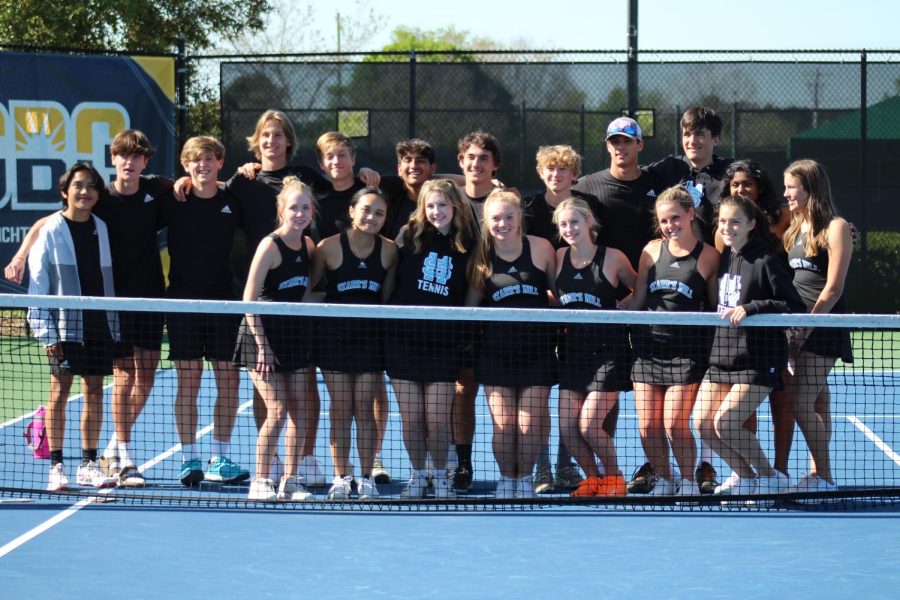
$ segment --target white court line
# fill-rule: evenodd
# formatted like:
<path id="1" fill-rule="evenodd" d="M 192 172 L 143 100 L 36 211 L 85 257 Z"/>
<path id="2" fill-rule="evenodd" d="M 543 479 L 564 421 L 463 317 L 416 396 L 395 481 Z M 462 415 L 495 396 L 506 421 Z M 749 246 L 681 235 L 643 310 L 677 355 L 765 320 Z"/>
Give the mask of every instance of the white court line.
<path id="1" fill-rule="evenodd" d="M 12 419 L 0 424 L 0 429 L 10 426 L 30 418 L 34 416 L 36 412 L 36 409 L 26 414 Z M 83 395 L 80 393 L 74 395 L 70 395 L 67 401 L 69 403 L 82 399 Z M 103 387 L 104 392 L 105 392 L 113 387 L 113 382 Z"/>
<path id="2" fill-rule="evenodd" d="M 900 456 L 887 444 L 883 440 L 864 424 L 855 416 L 848 416 L 847 419 L 857 427 L 871 441 L 891 459 L 898 465 L 900 465 Z"/>
<path id="3" fill-rule="evenodd" d="M 97 501 L 97 497 L 83 499 L 4 545 L 0 547 L 0 559 L 14 550 L 72 516 L 85 507 Z M 138 467 L 138 470 L 142 473 L 181 450 L 182 446 L 178 443 Z M 214 423 L 210 424 L 197 431 L 196 436 L 198 440 L 212 431 Z M 242 413 L 252 406 L 252 401 L 248 401 L 239 407 L 238 413 Z M 112 488 L 99 491 L 99 495 L 107 495 L 117 488 Z"/>

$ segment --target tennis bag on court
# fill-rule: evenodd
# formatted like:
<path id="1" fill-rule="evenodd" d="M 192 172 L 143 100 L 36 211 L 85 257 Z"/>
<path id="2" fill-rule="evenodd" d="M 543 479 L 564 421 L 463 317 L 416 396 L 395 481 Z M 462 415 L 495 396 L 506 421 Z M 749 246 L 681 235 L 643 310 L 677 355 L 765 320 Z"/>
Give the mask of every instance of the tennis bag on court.
<path id="1" fill-rule="evenodd" d="M 33 452 L 34 459 L 49 459 L 50 455 L 49 444 L 46 438 L 45 413 L 45 406 L 39 406 L 34 415 L 34 419 L 27 424 L 24 434 L 28 446 Z"/>

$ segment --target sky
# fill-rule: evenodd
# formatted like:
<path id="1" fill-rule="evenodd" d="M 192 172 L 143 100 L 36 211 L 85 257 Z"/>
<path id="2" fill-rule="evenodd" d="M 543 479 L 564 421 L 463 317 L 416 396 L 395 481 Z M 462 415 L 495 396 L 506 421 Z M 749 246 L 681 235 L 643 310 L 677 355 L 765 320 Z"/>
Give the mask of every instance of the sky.
<path id="1" fill-rule="evenodd" d="M 893 0 L 754 0 L 745 1 L 720 0 L 710 3 L 717 11 L 705 11 L 698 17 L 687 15 L 682 9 L 687 3 L 676 0 L 639 0 L 638 23 L 638 48 L 647 50 L 712 49 L 900 49 L 900 2 Z M 397 25 L 432 30 L 449 26 L 510 45 L 524 39 L 532 49 L 610 50 L 626 48 L 627 0 L 572 0 L 559 2 L 526 0 L 442 0 L 423 2 L 373 0 L 362 3 L 385 18 L 385 26 L 363 50 L 378 50 L 390 41 L 390 33 Z M 316 26 L 327 39 L 336 39 L 335 13 L 350 14 L 359 8 L 361 0 L 332 0 L 327 3 L 316 3 Z"/>

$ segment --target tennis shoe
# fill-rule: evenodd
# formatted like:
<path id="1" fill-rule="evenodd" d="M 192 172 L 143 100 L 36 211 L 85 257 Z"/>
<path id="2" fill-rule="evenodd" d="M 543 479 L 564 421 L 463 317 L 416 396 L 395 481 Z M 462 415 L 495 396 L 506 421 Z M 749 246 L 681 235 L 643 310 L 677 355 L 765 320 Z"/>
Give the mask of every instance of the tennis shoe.
<path id="1" fill-rule="evenodd" d="M 667 496 L 671 496 L 675 494 L 675 485 L 673 481 L 662 477 L 657 477 L 657 479 L 652 490 L 646 495 L 656 497 Z"/>
<path id="2" fill-rule="evenodd" d="M 356 481 L 357 487 L 357 495 L 359 500 L 367 500 L 379 497 L 379 492 L 373 479 L 373 478 L 362 477 Z"/>
<path id="3" fill-rule="evenodd" d="M 313 487 L 321 487 L 326 485 L 325 475 L 321 470 L 318 462 L 314 456 L 309 455 L 302 458 L 299 465 L 298 474 L 307 485 Z"/>
<path id="4" fill-rule="evenodd" d="M 651 492 L 659 479 L 650 463 L 646 462 L 636 470 L 631 479 L 627 484 L 627 494 L 647 494 Z"/>
<path id="5" fill-rule="evenodd" d="M 688 497 L 697 496 L 702 493 L 699 489 L 695 482 L 687 479 L 681 479 L 675 486 L 675 496 Z"/>
<path id="6" fill-rule="evenodd" d="M 56 463 L 50 467 L 48 479 L 48 484 L 47 491 L 54 492 L 68 491 L 70 488 L 70 484 L 65 467 L 62 463 Z"/>
<path id="7" fill-rule="evenodd" d="M 554 479 L 550 464 L 538 464 L 536 471 L 536 475 L 533 479 L 533 493 L 540 494 L 552 493 L 554 490 Z"/>
<path id="8" fill-rule="evenodd" d="M 277 495 L 277 500 L 288 502 L 302 502 L 310 500 L 314 497 L 304 486 L 301 479 L 297 476 L 290 476 L 284 475 L 280 480 Z"/>
<path id="9" fill-rule="evenodd" d="M 512 499 L 516 497 L 517 481 L 512 478 L 504 476 L 500 476 L 495 489 L 495 499 Z"/>
<path id="10" fill-rule="evenodd" d="M 555 487 L 566 490 L 574 490 L 581 482 L 583 478 L 576 465 L 570 462 L 563 465 L 558 465 L 554 482 Z"/>
<path id="11" fill-rule="evenodd" d="M 824 479 L 816 475 L 806 475 L 798 481 L 796 485 L 789 488 L 789 492 L 800 493 L 823 493 L 834 492 L 838 490 L 838 486 L 834 483 L 829 483 Z"/>
<path id="12" fill-rule="evenodd" d="M 191 487 L 199 485 L 204 480 L 204 474 L 201 467 L 202 464 L 199 458 L 192 459 L 183 461 L 181 470 L 179 476 L 180 481 L 183 485 Z"/>
<path id="13" fill-rule="evenodd" d="M 391 484 L 391 477 L 389 472 L 385 467 L 382 459 L 380 455 L 379 455 L 374 458 L 372 474 L 375 484 Z"/>
<path id="14" fill-rule="evenodd" d="M 103 473 L 114 478 L 118 478 L 120 470 L 119 457 L 117 456 L 101 456 L 98 460 L 98 466 Z"/>
<path id="15" fill-rule="evenodd" d="M 755 493 L 760 495 L 769 494 L 782 494 L 787 492 L 790 488 L 790 480 L 788 476 L 775 470 L 775 475 L 768 477 L 759 477 L 757 480 L 757 486 Z"/>
<path id="16" fill-rule="evenodd" d="M 754 495 L 758 489 L 757 482 L 757 478 L 753 477 L 741 477 L 733 472 L 726 481 L 726 482 L 716 488 L 715 495 Z"/>
<path id="17" fill-rule="evenodd" d="M 117 480 L 117 485 L 120 487 L 145 487 L 146 481 L 142 474 L 135 465 L 128 465 L 120 468 Z"/>
<path id="18" fill-rule="evenodd" d="M 516 480 L 515 498 L 530 499 L 535 498 L 537 491 L 537 485 L 536 480 L 532 475 L 528 475 Z M 552 484 L 549 490 L 542 493 L 548 493 L 553 491 Z"/>
<path id="19" fill-rule="evenodd" d="M 471 489 L 473 482 L 473 473 L 470 465 L 460 464 L 452 471 L 452 487 L 454 492 L 458 494 L 467 492 Z"/>
<path id="20" fill-rule="evenodd" d="M 82 486 L 96 487 L 102 489 L 116 486 L 117 480 L 102 473 L 96 462 L 89 461 L 80 465 L 77 471 L 77 485 Z"/>
<path id="21" fill-rule="evenodd" d="M 719 485 L 717 479 L 717 473 L 714 467 L 709 462 L 703 461 L 695 472 L 695 479 L 700 494 L 705 495 L 710 495 L 714 493 L 717 486 Z"/>
<path id="22" fill-rule="evenodd" d="M 272 480 L 268 478 L 256 478 L 251 481 L 247 499 L 251 501 L 264 502 L 274 502 L 277 498 L 274 484 Z"/>
<path id="23" fill-rule="evenodd" d="M 421 470 L 413 469 L 407 482 L 401 493 L 401 498 L 406 499 L 421 499 L 426 497 L 428 488 L 428 478 L 425 470 Z"/>
<path id="24" fill-rule="evenodd" d="M 741 479 L 739 475 L 733 471 L 729 476 L 722 484 L 718 485 L 714 491 L 716 495 L 730 494 L 732 489 L 733 488 L 738 485 Z"/>
<path id="25" fill-rule="evenodd" d="M 431 480 L 435 499 L 448 499 L 453 498 L 456 496 L 455 492 L 451 488 L 448 474 L 445 470 L 442 474 L 440 473 L 434 475 Z"/>
<path id="26" fill-rule="evenodd" d="M 326 496 L 326 500 L 342 500 L 349 499 L 352 491 L 352 476 L 341 477 L 337 475 L 333 480 Z"/>
<path id="27" fill-rule="evenodd" d="M 205 479 L 209 481 L 224 483 L 228 484 L 246 481 L 250 476 L 249 471 L 230 460 L 229 458 L 220 456 L 211 462 L 205 475 Z"/>

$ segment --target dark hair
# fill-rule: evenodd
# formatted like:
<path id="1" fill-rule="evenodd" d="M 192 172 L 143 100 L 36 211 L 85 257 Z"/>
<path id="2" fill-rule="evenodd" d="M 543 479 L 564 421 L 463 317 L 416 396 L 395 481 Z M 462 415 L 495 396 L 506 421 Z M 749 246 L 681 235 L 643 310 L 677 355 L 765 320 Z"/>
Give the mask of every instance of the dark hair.
<path id="1" fill-rule="evenodd" d="M 768 224 L 768 218 L 758 205 L 745 196 L 737 195 L 730 195 L 721 200 L 717 208 L 717 217 L 723 206 L 734 206 L 738 208 L 747 216 L 748 220 L 753 220 L 757 224 L 749 231 L 748 241 L 754 241 L 762 245 L 773 252 L 778 252 L 781 244 L 777 237 L 773 234 Z"/>
<path id="2" fill-rule="evenodd" d="M 492 134 L 479 130 L 468 134 L 459 140 L 458 145 L 458 157 L 461 158 L 470 146 L 474 145 L 491 153 L 495 164 L 495 169 L 499 169 L 502 164 L 502 156 L 499 142 Z"/>
<path id="3" fill-rule="evenodd" d="M 720 198 L 725 198 L 731 195 L 730 190 L 731 183 L 736 174 L 745 173 L 755 181 L 759 189 L 757 204 L 765 214 L 770 224 L 774 225 L 780 222 L 782 206 L 777 200 L 774 186 L 767 174 L 756 161 L 749 160 L 740 160 L 732 163 L 725 172 Z"/>
<path id="4" fill-rule="evenodd" d="M 398 163 L 406 156 L 411 155 L 418 155 L 428 160 L 429 163 L 433 165 L 436 161 L 436 153 L 432 146 L 426 141 L 416 138 L 400 141 L 396 146 L 396 152 Z"/>
<path id="5" fill-rule="evenodd" d="M 373 186 L 369 186 L 361 189 L 353 195 L 349 203 L 349 207 L 355 207 L 361 198 L 369 194 L 373 194 L 377 196 L 389 206 L 389 202 L 384 191 L 377 187 Z"/>
<path id="6" fill-rule="evenodd" d="M 716 137 L 720 136 L 723 128 L 723 121 L 713 108 L 708 107 L 696 106 L 688 109 L 683 113 L 680 123 L 683 130 L 694 131 L 705 128 L 708 129 L 712 137 Z"/>
<path id="7" fill-rule="evenodd" d="M 126 129 L 118 133 L 114 138 L 110 147 L 110 155 L 125 156 L 133 154 L 138 154 L 147 157 L 148 159 L 154 155 L 155 151 L 151 146 L 148 137 L 142 131 L 130 129 Z"/>
<path id="8" fill-rule="evenodd" d="M 82 172 L 87 172 L 91 177 L 92 181 L 98 192 L 98 197 L 105 189 L 105 183 L 101 175 L 91 163 L 85 162 L 77 162 L 70 167 L 66 171 L 58 180 L 59 189 L 63 197 L 62 201 L 64 207 L 67 207 L 67 200 L 66 196 L 69 186 L 77 173 Z"/>

